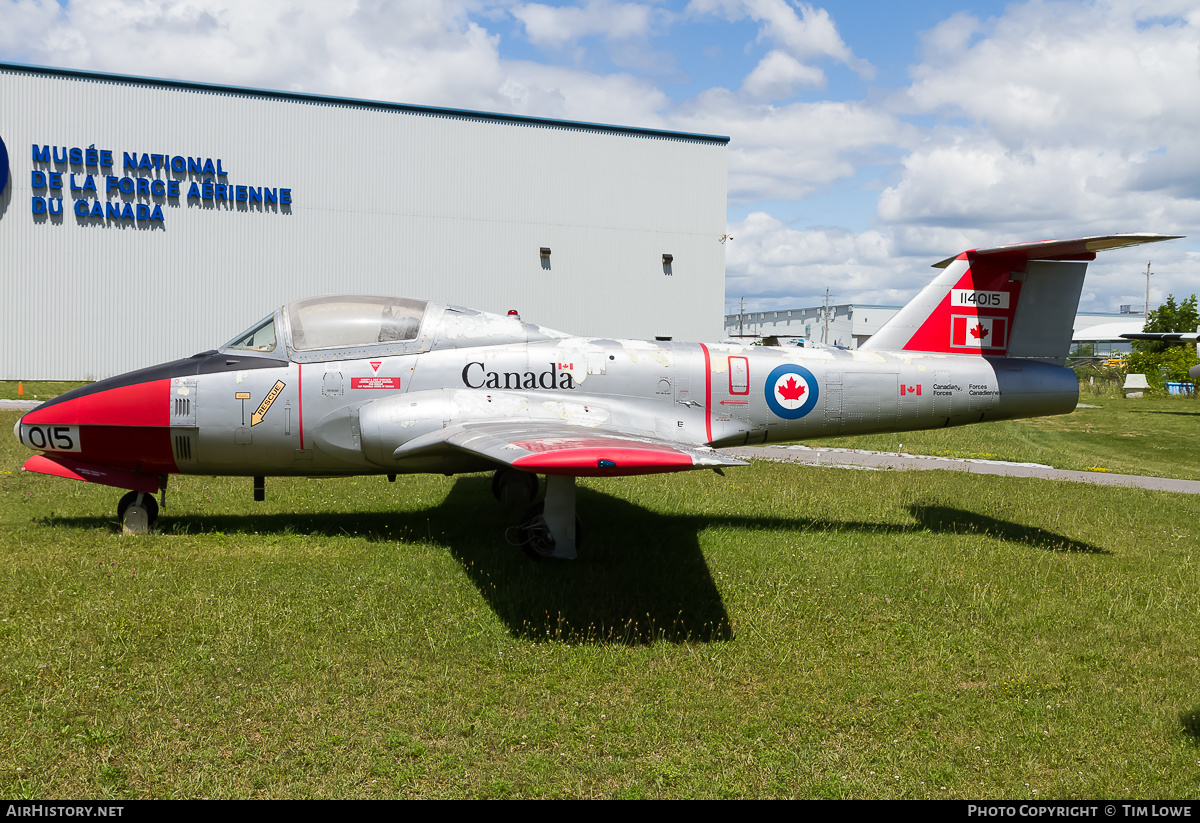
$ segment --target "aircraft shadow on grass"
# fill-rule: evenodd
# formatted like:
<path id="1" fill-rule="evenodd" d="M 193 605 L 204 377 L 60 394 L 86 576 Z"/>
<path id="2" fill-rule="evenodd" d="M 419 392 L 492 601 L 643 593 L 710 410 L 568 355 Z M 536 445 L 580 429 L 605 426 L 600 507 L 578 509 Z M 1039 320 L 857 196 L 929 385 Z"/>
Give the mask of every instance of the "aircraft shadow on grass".
<path id="1" fill-rule="evenodd" d="M 1153 414 L 1162 415 L 1185 416 L 1200 416 L 1200 411 L 1167 411 L 1143 409 L 1145 410 L 1129 410 L 1134 414 Z"/>
<path id="2" fill-rule="evenodd" d="M 1194 707 L 1190 710 L 1181 711 L 1178 716 L 1182 732 L 1191 740 L 1193 744 L 1200 745 L 1200 707 Z"/>
<path id="3" fill-rule="evenodd" d="M 1108 551 L 1052 532 L 950 507 L 915 504 L 907 509 L 915 522 L 907 524 L 733 515 L 664 515 L 594 489 L 580 488 L 580 508 L 591 525 L 577 560 L 532 562 L 500 537 L 520 520 L 520 511 L 505 510 L 492 499 L 489 476 L 460 477 L 442 503 L 435 508 L 394 512 L 344 512 L 208 515 L 169 512 L 164 531 L 192 534 L 276 534 L 352 536 L 379 543 L 400 543 L 419 540 L 445 545 L 514 636 L 536 640 L 637 645 L 652 642 L 709 642 L 729 640 L 733 635 L 729 617 L 698 540 L 707 527 L 753 531 L 846 532 L 883 535 L 911 534 L 926 531 L 941 534 L 979 534 L 1044 551 L 1102 553 Z M 111 519 L 52 516 L 38 519 L 43 525 L 79 528 L 115 528 Z"/>

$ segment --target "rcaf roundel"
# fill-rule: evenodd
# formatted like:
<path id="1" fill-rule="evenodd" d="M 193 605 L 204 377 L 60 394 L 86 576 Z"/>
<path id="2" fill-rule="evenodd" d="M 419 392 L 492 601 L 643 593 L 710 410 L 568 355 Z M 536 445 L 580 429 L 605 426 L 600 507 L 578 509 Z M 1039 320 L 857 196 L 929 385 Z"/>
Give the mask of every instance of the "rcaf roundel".
<path id="1" fill-rule="evenodd" d="M 794 364 L 785 364 L 777 367 L 771 371 L 764 385 L 765 396 L 768 406 L 774 414 L 784 419 L 791 420 L 802 418 L 814 409 L 819 396 L 819 387 L 813 374 L 805 368 Z"/>

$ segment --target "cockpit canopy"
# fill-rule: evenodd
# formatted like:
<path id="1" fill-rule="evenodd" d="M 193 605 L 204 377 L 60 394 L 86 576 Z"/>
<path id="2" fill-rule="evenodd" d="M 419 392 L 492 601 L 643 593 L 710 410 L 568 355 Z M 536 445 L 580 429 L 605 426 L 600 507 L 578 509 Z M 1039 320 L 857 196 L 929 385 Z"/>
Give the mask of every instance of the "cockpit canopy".
<path id="1" fill-rule="evenodd" d="M 400 298 L 365 296 L 326 296 L 292 302 L 286 309 L 291 331 L 291 347 L 300 351 L 354 347 L 416 340 L 427 305 L 426 301 Z"/>
<path id="2" fill-rule="evenodd" d="M 266 353 L 275 352 L 277 341 L 275 327 L 275 314 L 272 313 L 222 346 L 221 351 L 242 351 Z"/>
<path id="3" fill-rule="evenodd" d="M 222 351 L 281 357 L 303 363 L 413 354 L 436 348 L 454 348 L 526 342 L 565 337 L 560 333 L 521 322 L 519 318 L 432 303 L 422 300 L 380 296 L 334 295 L 296 300 L 255 324 L 224 345 Z"/>

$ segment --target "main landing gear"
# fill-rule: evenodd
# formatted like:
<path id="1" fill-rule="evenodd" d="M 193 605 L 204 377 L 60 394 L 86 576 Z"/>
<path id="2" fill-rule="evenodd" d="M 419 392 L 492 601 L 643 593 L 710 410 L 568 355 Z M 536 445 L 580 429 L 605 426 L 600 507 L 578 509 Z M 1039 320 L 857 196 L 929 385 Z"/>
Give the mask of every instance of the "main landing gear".
<path id="1" fill-rule="evenodd" d="M 152 493 L 130 491 L 121 498 L 117 508 L 118 518 L 121 523 L 123 534 L 147 534 L 158 517 L 159 506 Z"/>
<path id="2" fill-rule="evenodd" d="M 492 494 L 504 507 L 529 506 L 536 497 L 539 485 L 537 475 L 511 468 L 505 468 L 495 471 L 492 480 Z"/>
<path id="3" fill-rule="evenodd" d="M 544 502 L 534 503 L 527 508 L 516 531 L 516 542 L 531 559 L 538 560 L 543 558 L 576 559 L 578 547 L 582 539 L 582 527 L 575 513 L 575 477 L 551 475 L 546 478 L 546 496 Z M 499 500 L 506 503 L 517 501 L 503 496 L 506 491 L 515 496 L 517 490 L 528 493 L 523 502 L 530 502 L 536 494 L 537 484 L 536 476 L 510 469 L 497 471 L 493 479 L 493 490 Z M 508 473 L 525 476 L 528 480 L 511 477 Z"/>

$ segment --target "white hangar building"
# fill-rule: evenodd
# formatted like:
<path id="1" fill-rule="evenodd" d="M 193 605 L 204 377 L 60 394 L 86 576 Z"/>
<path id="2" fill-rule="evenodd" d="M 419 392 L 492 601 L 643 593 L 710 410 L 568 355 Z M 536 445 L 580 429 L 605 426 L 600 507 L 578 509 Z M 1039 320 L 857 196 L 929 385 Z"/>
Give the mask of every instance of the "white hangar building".
<path id="1" fill-rule="evenodd" d="M 0 63 L 0 295 L 0 379 L 96 379 L 215 348 L 278 306 L 309 295 L 352 293 L 424 298 L 501 313 L 516 308 L 525 321 L 586 336 L 715 340 L 722 334 L 727 138 Z"/>

